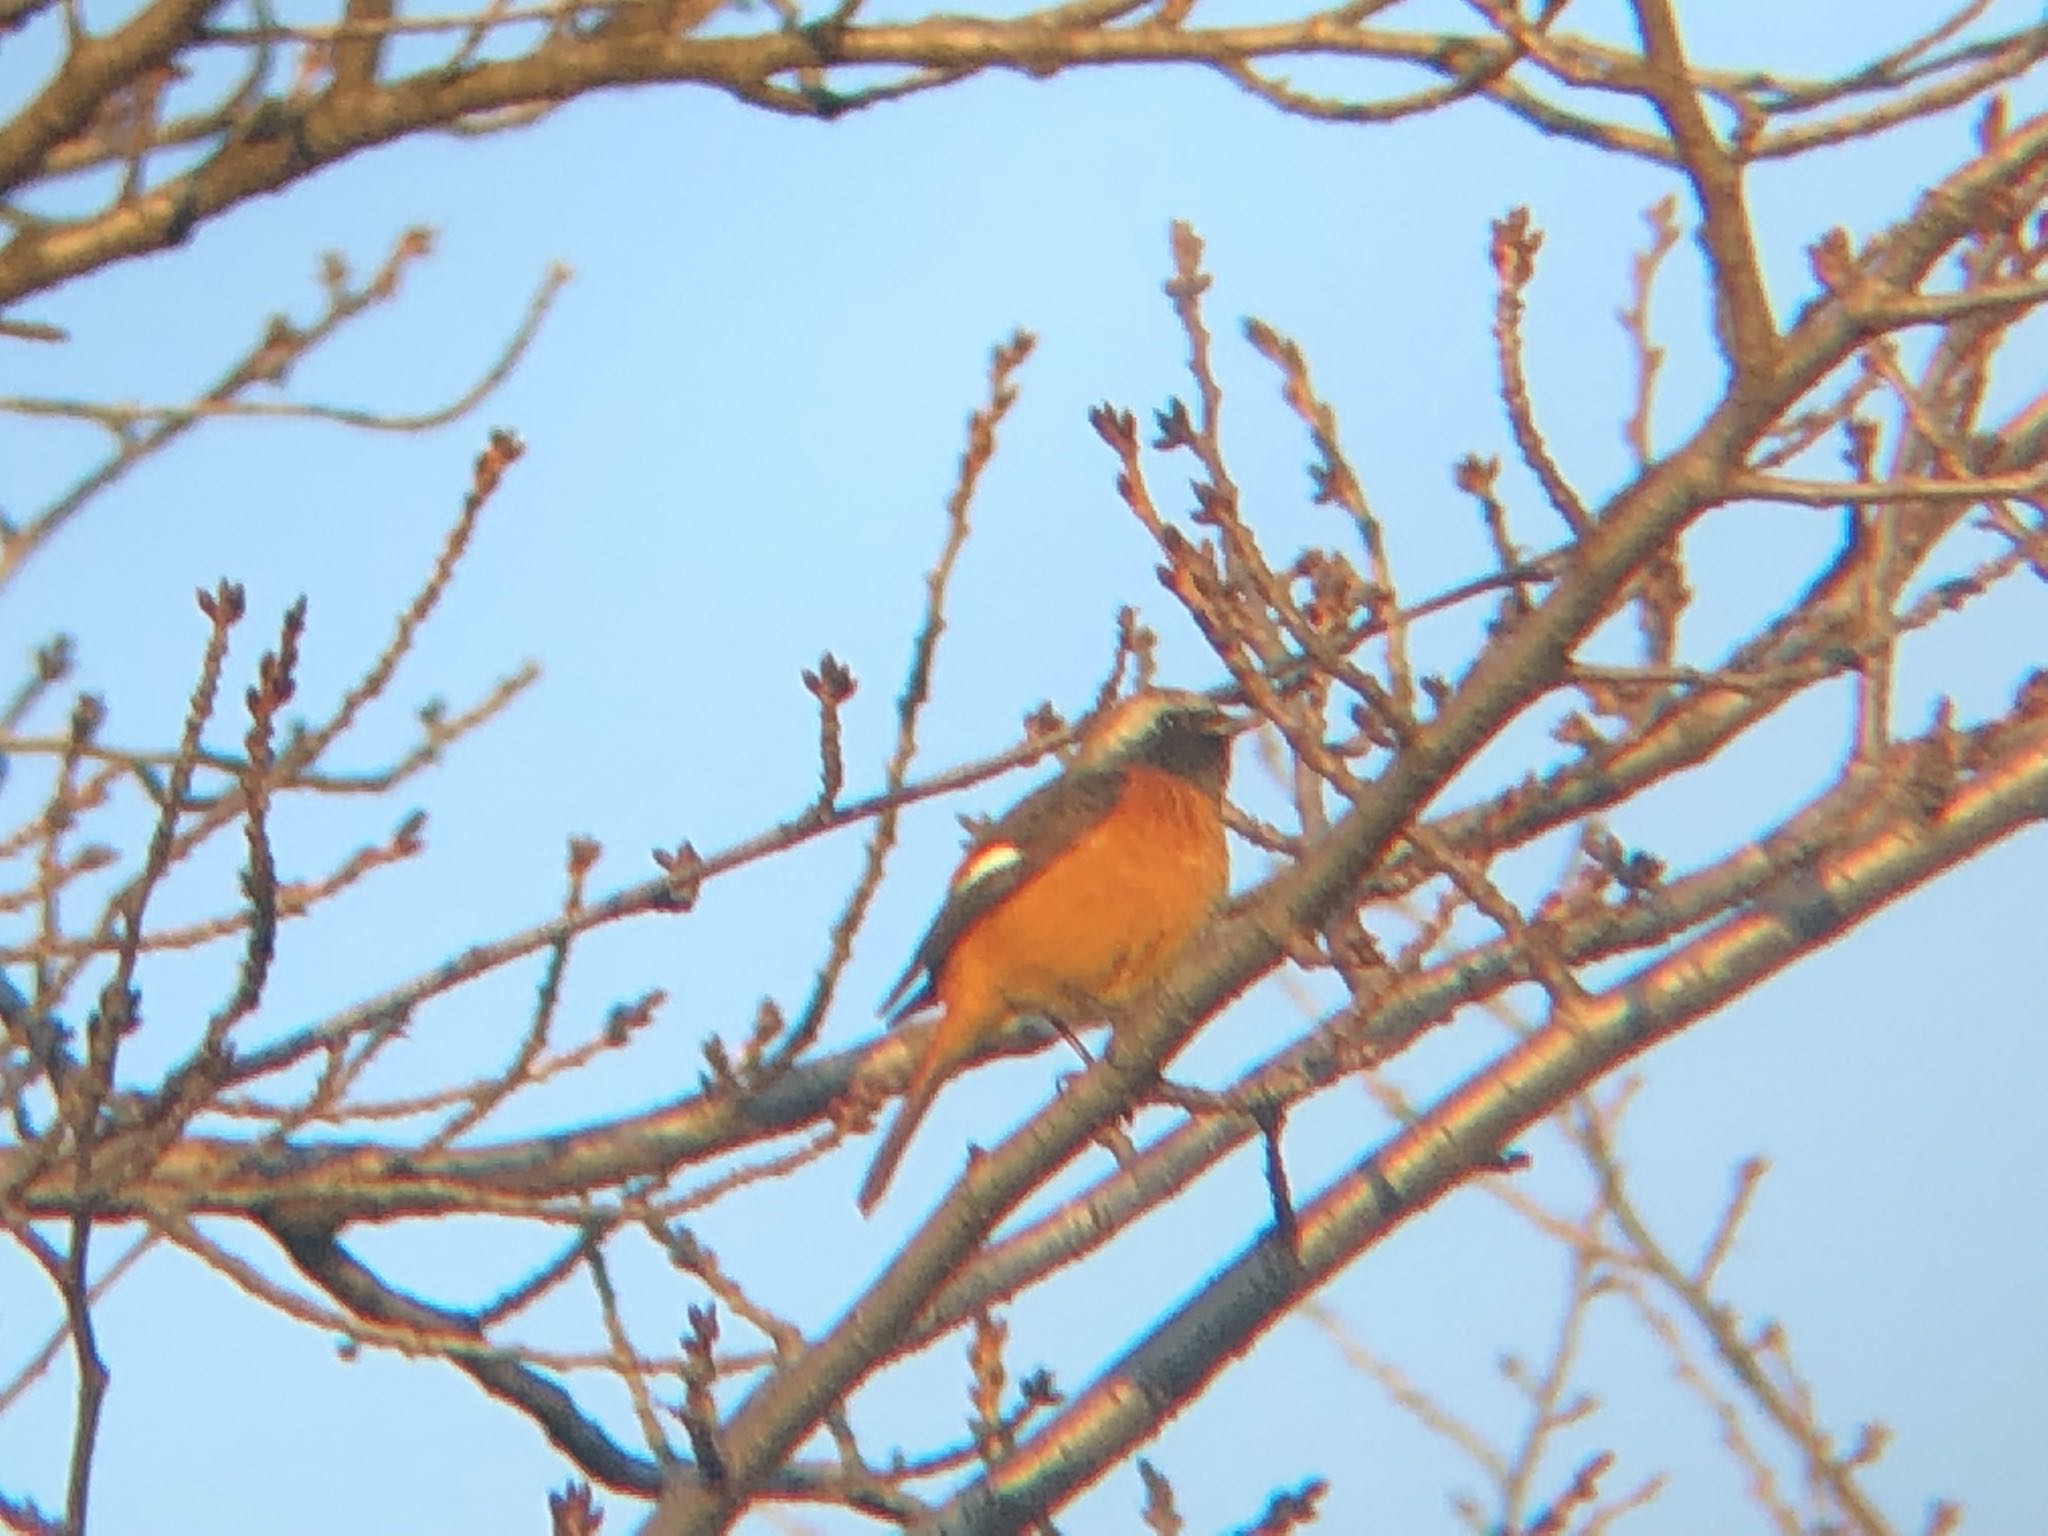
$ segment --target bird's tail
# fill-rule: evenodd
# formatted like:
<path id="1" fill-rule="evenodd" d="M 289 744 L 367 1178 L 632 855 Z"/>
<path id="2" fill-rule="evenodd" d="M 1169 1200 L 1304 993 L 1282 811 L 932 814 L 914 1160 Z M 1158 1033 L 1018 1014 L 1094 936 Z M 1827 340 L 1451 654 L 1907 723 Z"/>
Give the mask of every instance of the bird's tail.
<path id="1" fill-rule="evenodd" d="M 857 1196 L 857 1204 L 863 1215 L 870 1215 L 885 1193 L 912 1136 L 936 1097 L 939 1074 L 926 1070 L 929 1063 L 922 1063 L 912 1081 L 874 1156 Z"/>

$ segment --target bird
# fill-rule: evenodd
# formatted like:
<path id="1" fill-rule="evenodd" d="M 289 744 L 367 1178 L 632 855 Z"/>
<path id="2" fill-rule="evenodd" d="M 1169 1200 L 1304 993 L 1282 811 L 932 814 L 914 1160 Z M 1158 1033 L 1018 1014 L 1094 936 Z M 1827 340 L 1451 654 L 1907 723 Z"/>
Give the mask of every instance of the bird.
<path id="1" fill-rule="evenodd" d="M 879 1008 L 891 1027 L 936 1006 L 941 1012 L 857 1196 L 864 1215 L 879 1204 L 910 1139 L 946 1080 L 1012 1018 L 1038 1013 L 1058 1021 L 1095 1019 L 1145 990 L 1222 902 L 1229 880 L 1223 811 L 1236 718 L 1196 692 L 1148 687 L 1110 706 L 1083 730 L 1071 764 L 973 837 L 910 964 Z"/>

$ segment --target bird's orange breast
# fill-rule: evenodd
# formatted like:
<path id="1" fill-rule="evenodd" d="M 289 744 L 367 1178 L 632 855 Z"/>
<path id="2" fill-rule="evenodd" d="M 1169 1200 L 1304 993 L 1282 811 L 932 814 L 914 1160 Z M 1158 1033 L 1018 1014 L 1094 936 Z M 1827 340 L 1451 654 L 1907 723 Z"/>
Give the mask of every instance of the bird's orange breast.
<path id="1" fill-rule="evenodd" d="M 1216 800 L 1177 775 L 1139 764 L 1128 769 L 1117 801 L 1109 812 L 962 935 L 940 970 L 935 989 L 949 1016 L 974 1033 L 1016 1013 L 1043 1011 L 1084 1022 L 1087 1003 L 1116 1004 L 1144 989 L 1220 903 L 1227 885 L 1227 850 Z"/>

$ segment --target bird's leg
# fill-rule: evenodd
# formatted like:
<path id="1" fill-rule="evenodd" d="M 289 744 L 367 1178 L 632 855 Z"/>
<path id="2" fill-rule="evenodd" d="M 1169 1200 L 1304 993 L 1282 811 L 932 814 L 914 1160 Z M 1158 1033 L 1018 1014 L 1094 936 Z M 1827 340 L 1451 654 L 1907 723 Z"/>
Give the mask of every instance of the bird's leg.
<path id="1" fill-rule="evenodd" d="M 1080 1057 L 1083 1065 L 1074 1071 L 1061 1072 L 1056 1075 L 1056 1092 L 1064 1094 L 1072 1082 L 1094 1064 L 1095 1058 L 1063 1018 L 1056 1014 L 1045 1012 L 1044 1016 Z"/>
<path id="2" fill-rule="evenodd" d="M 1041 997 L 1029 1005 L 1013 1004 L 1021 1012 L 1035 1012 L 1049 1023 L 1081 1058 L 1084 1070 L 1094 1065 L 1095 1058 L 1068 1022 L 1070 1018 L 1087 1018 L 1102 1011 L 1096 999 L 1083 988 L 1069 985 L 1063 988 L 1058 998 L 1049 1003 Z"/>
<path id="3" fill-rule="evenodd" d="M 1064 1018 L 1057 1014 L 1046 1014 L 1046 1018 L 1080 1057 L 1083 1064 L 1083 1070 L 1094 1065 L 1095 1058 Z"/>
<path id="4" fill-rule="evenodd" d="M 1081 1058 L 1084 1071 L 1097 1060 L 1067 1022 L 1069 1017 L 1100 1019 L 1110 1025 L 1112 1041 L 1120 1016 L 1092 993 L 1080 987 L 1069 987 L 1064 990 L 1056 1009 L 1040 1009 L 1041 1013 L 1059 1032 Z M 1116 1160 L 1120 1167 L 1129 1167 L 1137 1155 L 1127 1130 L 1135 1122 L 1136 1104 L 1123 1110 L 1117 1121 L 1103 1127 L 1095 1138 Z M 1065 1091 L 1074 1074 L 1064 1074 L 1059 1081 L 1059 1091 Z"/>

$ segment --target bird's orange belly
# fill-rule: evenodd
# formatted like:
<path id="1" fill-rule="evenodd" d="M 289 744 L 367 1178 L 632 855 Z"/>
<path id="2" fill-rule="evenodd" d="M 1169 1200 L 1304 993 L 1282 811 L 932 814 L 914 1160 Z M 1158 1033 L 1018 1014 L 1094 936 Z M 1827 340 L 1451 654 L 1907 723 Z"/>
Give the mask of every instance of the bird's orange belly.
<path id="1" fill-rule="evenodd" d="M 1227 886 L 1227 854 L 1216 806 L 1199 789 L 1168 773 L 1139 767 L 1130 771 L 1117 806 L 1073 846 L 974 925 L 955 947 L 938 978 L 938 991 L 950 1013 L 995 1017 L 1040 1010 L 1083 1023 L 1089 1004 L 1116 1005 L 1155 980 L 1176 950 L 1197 931 L 1220 902 Z"/>

